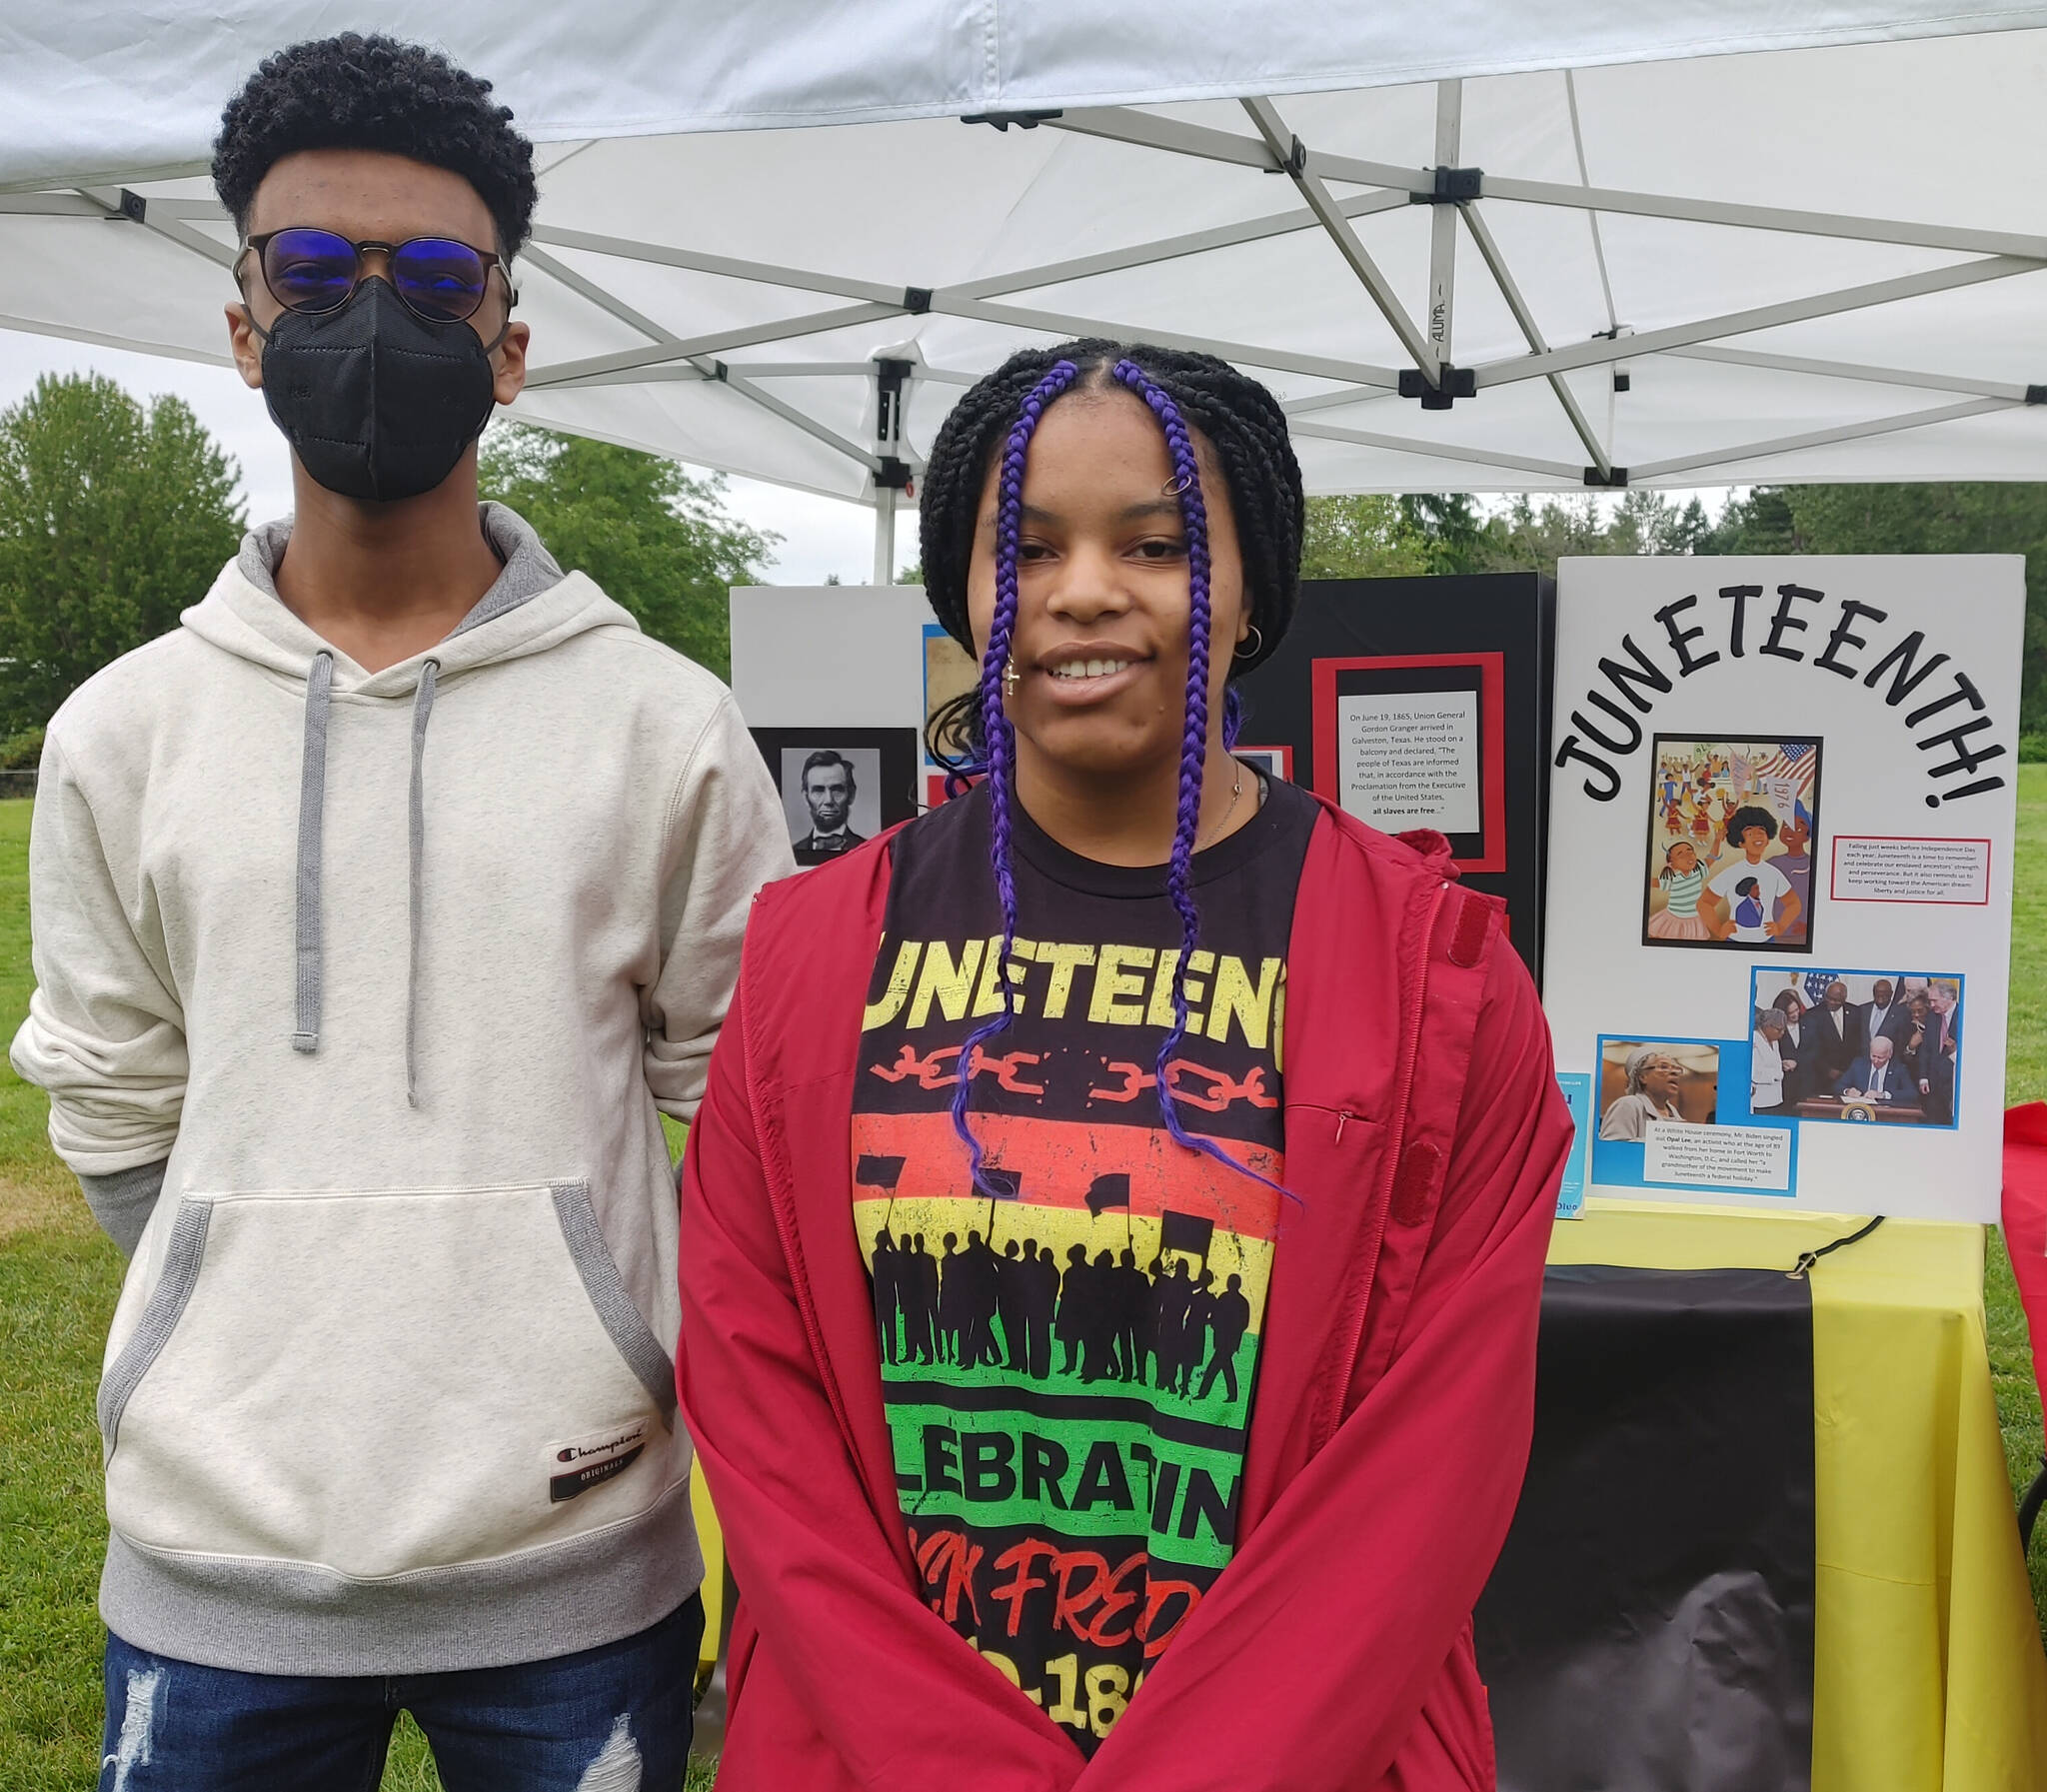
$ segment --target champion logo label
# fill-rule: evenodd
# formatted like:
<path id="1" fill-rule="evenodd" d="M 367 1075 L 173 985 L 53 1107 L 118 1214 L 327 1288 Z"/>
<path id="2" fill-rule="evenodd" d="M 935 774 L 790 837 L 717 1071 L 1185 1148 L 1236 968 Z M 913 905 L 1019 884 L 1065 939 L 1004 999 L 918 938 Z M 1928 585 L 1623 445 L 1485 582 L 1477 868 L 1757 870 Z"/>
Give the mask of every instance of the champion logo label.
<path id="1" fill-rule="evenodd" d="M 550 1503 L 563 1503 L 627 1471 L 645 1452 L 647 1425 L 643 1420 L 548 1448 Z"/>
<path id="2" fill-rule="evenodd" d="M 556 1451 L 556 1460 L 563 1463 L 573 1463 L 610 1456 L 644 1440 L 645 1426 L 634 1426 L 630 1430 L 598 1442 L 565 1445 Z"/>
<path id="3" fill-rule="evenodd" d="M 623 1454 L 603 1461 L 588 1463 L 567 1473 L 554 1475 L 550 1479 L 550 1503 L 562 1503 L 626 1471 L 643 1453 L 645 1445 L 637 1445 Z"/>

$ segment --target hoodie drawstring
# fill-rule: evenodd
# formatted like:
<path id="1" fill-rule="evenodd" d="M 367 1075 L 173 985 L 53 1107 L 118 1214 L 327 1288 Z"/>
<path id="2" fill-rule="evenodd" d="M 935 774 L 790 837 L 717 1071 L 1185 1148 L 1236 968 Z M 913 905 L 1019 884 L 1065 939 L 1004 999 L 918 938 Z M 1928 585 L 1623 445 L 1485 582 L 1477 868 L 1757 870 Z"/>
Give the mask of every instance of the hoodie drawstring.
<path id="1" fill-rule="evenodd" d="M 434 702 L 439 662 L 431 657 L 424 662 L 413 709 L 410 801 L 409 914 L 410 918 L 406 1021 L 406 1085 L 408 1105 L 417 1107 L 416 1078 L 417 993 L 423 901 L 423 865 L 425 838 L 423 763 L 427 732 Z"/>
<path id="2" fill-rule="evenodd" d="M 295 1029 L 291 1038 L 294 1049 L 306 1054 L 318 1050 L 322 997 L 322 950 L 321 905 L 323 821 L 327 744 L 334 660 L 330 652 L 316 654 L 307 675 L 296 888 L 295 981 Z"/>
<path id="3" fill-rule="evenodd" d="M 319 1048 L 323 985 L 323 954 L 321 900 L 323 874 L 323 819 L 334 656 L 325 650 L 314 657 L 307 676 L 296 889 L 295 1011 L 294 1050 L 310 1054 Z M 423 908 L 423 867 L 425 840 L 423 761 L 440 663 L 431 657 L 423 663 L 412 714 L 409 837 L 409 933 L 406 1008 L 406 1093 L 409 1106 L 418 1107 L 416 1067 L 418 980 Z"/>

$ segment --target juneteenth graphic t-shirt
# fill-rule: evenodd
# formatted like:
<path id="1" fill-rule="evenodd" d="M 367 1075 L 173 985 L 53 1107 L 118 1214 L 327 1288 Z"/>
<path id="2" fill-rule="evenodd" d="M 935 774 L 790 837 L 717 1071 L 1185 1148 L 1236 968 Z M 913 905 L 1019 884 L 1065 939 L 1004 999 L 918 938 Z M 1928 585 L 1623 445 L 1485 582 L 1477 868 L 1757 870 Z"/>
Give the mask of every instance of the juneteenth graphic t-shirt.
<path id="1" fill-rule="evenodd" d="M 935 812 L 896 839 L 888 910 L 865 1015 L 853 1124 L 857 1235 L 871 1275 L 901 1507 L 927 1603 L 1090 1753 L 1229 1560 L 1281 1194 L 1264 1182 L 1172 1140 L 1159 1113 L 1153 1065 L 1170 1023 L 1181 927 L 1163 892 L 1163 870 L 1107 867 L 1065 852 L 1017 809 L 1014 858 L 1020 931 L 1011 962 L 1015 1018 L 974 1060 L 971 1120 L 997 1194 L 978 1193 L 950 1112 L 966 1037 L 999 1011 L 1000 919 L 990 861 L 986 787 Z M 1286 954 L 1300 870 L 1317 811 L 1304 792 L 1275 780 L 1255 818 L 1193 861 L 1200 942 L 1188 965 L 1189 1027 L 1166 1072 L 1183 1124 L 1274 1184 L 1283 1181 L 1281 1078 Z"/>

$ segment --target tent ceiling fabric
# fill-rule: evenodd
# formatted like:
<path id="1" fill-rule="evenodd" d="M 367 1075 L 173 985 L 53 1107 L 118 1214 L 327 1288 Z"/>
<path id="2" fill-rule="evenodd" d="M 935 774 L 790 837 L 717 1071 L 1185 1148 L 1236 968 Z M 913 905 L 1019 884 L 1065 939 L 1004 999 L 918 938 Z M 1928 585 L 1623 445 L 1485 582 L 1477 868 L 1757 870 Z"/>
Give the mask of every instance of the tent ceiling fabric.
<path id="1" fill-rule="evenodd" d="M 958 387 L 1019 346 L 1085 330 L 1211 347 L 1268 381 L 1287 403 L 1313 491 L 1527 489 L 1865 479 L 2046 478 L 2047 271 L 2047 13 L 1983 15 L 2029 28 L 1947 36 L 1900 9 L 1842 13 L 1735 3 L 1637 6 L 1626 22 L 1534 29 L 1514 7 L 1326 9 L 1183 6 L 1155 45 L 1158 14 L 1068 3 L 938 9 L 915 0 L 830 8 L 782 0 L 741 9 L 637 9 L 633 28 L 580 18 L 573 45 L 524 9 L 472 46 L 455 18 L 404 6 L 366 9 L 391 29 L 447 40 L 480 70 L 547 69 L 500 87 L 544 145 L 540 231 L 519 275 L 535 370 L 520 416 L 748 475 L 859 500 L 896 454 L 915 471 Z M 140 49 L 94 8 L 83 21 L 1 25 L 0 326 L 222 362 L 233 231 L 192 169 L 235 72 L 324 8 L 235 8 L 178 6 Z M 901 443 L 878 441 L 878 356 L 912 362 Z M 1029 129 L 963 125 L 958 112 L 1056 110 Z M 1436 167 L 1483 171 L 1435 205 Z M 1626 61 L 1789 41 L 1826 47 Z M 1376 83 L 1361 68 L 1471 78 Z M 1449 41 L 1487 54 L 1463 63 L 1416 48 Z"/>
<path id="2" fill-rule="evenodd" d="M 0 188 L 90 177 L 132 179 L 205 159 L 226 95 L 272 48 L 348 28 L 437 44 L 494 81 L 535 141 L 876 122 L 994 110 L 1172 101 L 1385 86 L 1449 78 L 2047 26 L 2047 7 L 1866 0 L 1858 4 L 1787 0 L 1638 0 L 1623 9 L 1532 7 L 1505 0 L 1382 0 L 1376 5 L 1274 5 L 1251 0 L 1181 0 L 1169 11 L 1112 0 L 665 0 L 665 4 L 565 7 L 552 0 L 503 0 L 489 8 L 413 0 L 155 0 L 148 4 L 14 5 L 0 21 Z"/>

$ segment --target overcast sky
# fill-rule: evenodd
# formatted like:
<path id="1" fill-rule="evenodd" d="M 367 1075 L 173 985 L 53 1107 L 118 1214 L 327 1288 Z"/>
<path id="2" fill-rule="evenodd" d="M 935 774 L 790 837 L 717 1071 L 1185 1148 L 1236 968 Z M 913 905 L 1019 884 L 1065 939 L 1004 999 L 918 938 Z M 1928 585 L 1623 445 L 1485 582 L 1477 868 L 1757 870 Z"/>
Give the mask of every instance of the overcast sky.
<path id="1" fill-rule="evenodd" d="M 183 398 L 238 466 L 252 523 L 285 514 L 292 508 L 288 453 L 265 408 L 261 394 L 246 388 L 233 370 L 90 346 L 0 329 L 0 410 L 19 402 L 43 373 L 102 372 L 142 398 L 168 392 Z M 729 484 L 728 507 L 752 526 L 779 532 L 785 539 L 770 575 L 777 584 L 816 585 L 835 573 L 846 583 L 866 582 L 873 572 L 873 515 L 865 507 L 737 478 Z M 915 515 L 898 520 L 898 566 L 916 561 Z"/>

